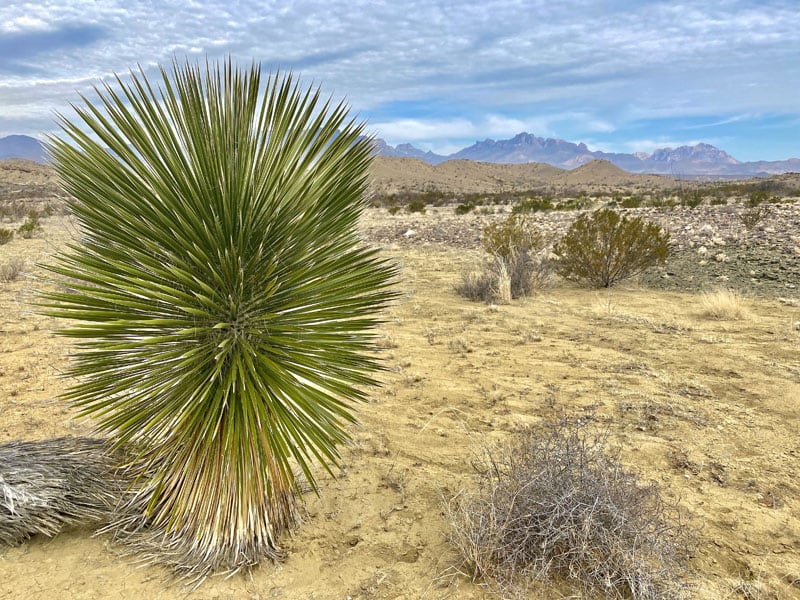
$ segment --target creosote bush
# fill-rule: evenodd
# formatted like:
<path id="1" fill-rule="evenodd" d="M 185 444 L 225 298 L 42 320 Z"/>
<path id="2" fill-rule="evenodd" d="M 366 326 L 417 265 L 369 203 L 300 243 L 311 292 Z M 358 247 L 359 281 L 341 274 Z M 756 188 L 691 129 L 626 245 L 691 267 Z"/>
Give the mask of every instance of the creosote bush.
<path id="1" fill-rule="evenodd" d="M 450 527 L 449 540 L 464 560 L 456 569 L 501 595 L 521 595 L 524 590 L 537 583 L 550 583 L 582 593 L 584 597 L 666 600 L 682 597 L 684 587 L 679 580 L 693 543 L 689 527 L 682 521 L 677 507 L 663 499 L 655 483 L 644 484 L 623 468 L 618 455 L 609 452 L 606 435 L 592 433 L 586 421 L 563 419 L 519 434 L 510 444 L 498 450 L 486 449 L 475 462 L 480 484 L 476 491 L 463 490 L 443 504 Z"/>
<path id="2" fill-rule="evenodd" d="M 24 223 L 17 228 L 17 233 L 22 237 L 26 239 L 30 239 L 36 234 L 42 231 L 42 225 L 41 225 L 39 213 L 35 211 L 30 211 Z"/>
<path id="3" fill-rule="evenodd" d="M 545 241 L 524 216 L 512 213 L 503 223 L 493 223 L 484 228 L 481 244 L 488 256 L 481 269 L 464 272 L 461 283 L 455 288 L 459 294 L 474 300 L 491 301 L 507 303 L 512 299 L 529 295 L 536 289 L 545 286 L 550 274 L 549 262 L 545 252 Z"/>
<path id="4" fill-rule="evenodd" d="M 14 235 L 14 231 L 6 228 L 0 228 L 0 245 L 4 245 L 12 240 Z"/>
<path id="5" fill-rule="evenodd" d="M 409 202 L 406 208 L 409 213 L 426 213 L 426 205 L 424 201 L 420 200 L 414 200 Z"/>
<path id="6" fill-rule="evenodd" d="M 648 268 L 665 262 L 669 254 L 669 235 L 660 227 L 639 217 L 626 217 L 608 208 L 580 215 L 571 226 L 563 238 L 554 246 L 553 251 L 559 257 L 554 267 L 557 273 L 568 279 L 584 282 L 594 287 L 610 287 L 620 281 L 639 274 Z"/>
<path id="7" fill-rule="evenodd" d="M 770 208 L 768 205 L 760 203 L 749 203 L 746 207 L 741 210 L 738 214 L 739 219 L 748 231 L 753 229 L 768 218 L 770 214 Z"/>

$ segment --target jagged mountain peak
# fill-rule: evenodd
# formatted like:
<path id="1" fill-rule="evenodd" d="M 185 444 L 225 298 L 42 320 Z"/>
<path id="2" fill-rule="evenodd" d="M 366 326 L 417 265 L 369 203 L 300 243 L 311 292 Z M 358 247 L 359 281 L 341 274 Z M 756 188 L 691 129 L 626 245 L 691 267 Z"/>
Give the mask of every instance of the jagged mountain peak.
<path id="1" fill-rule="evenodd" d="M 709 162 L 719 164 L 740 164 L 739 161 L 732 157 L 726 152 L 712 145 L 705 143 L 698 143 L 692 146 L 686 145 L 675 148 L 668 148 L 658 149 L 653 152 L 648 159 L 653 161 L 662 162 L 675 162 L 687 160 L 692 161 Z"/>

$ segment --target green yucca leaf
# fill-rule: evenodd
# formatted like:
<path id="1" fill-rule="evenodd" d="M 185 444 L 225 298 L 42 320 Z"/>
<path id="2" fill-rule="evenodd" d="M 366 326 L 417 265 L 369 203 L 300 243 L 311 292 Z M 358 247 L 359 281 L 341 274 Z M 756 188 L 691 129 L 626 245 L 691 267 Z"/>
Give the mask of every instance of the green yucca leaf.
<path id="1" fill-rule="evenodd" d="M 330 469 L 338 460 L 337 446 L 348 438 L 345 429 L 380 365 L 371 349 L 380 311 L 393 297 L 394 266 L 360 242 L 356 226 L 364 205 L 371 150 L 360 125 L 348 119 L 346 105 L 321 101 L 319 89 L 302 90 L 291 75 L 270 77 L 262 86 L 260 65 L 240 70 L 229 60 L 219 65 L 176 64 L 152 83 L 142 71 L 97 89 L 99 100 L 76 107 L 77 122 L 61 118 L 65 139 L 51 138 L 51 154 L 82 235 L 48 267 L 60 283 L 59 291 L 43 294 L 43 311 L 74 323 L 60 333 L 74 339 L 76 351 L 70 373 L 79 382 L 63 393 L 129 456 L 125 469 L 134 479 L 113 527 L 120 537 L 149 548 L 148 554 L 182 572 L 202 575 L 210 570 L 235 569 L 278 554 L 277 536 L 293 523 L 300 484 L 296 472 L 315 488 L 314 462 Z"/>

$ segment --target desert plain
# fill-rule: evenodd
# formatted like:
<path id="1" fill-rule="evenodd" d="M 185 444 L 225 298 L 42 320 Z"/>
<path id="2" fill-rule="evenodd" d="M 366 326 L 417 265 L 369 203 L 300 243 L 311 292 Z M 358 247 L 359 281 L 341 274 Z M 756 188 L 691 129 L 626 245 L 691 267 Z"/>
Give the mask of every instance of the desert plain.
<path id="1" fill-rule="evenodd" d="M 740 205 L 628 209 L 657 221 L 670 232 L 675 248 L 667 264 L 609 289 L 596 290 L 556 278 L 534 295 L 505 304 L 473 302 L 455 293 L 463 274 L 483 260 L 480 238 L 483 227 L 506 217 L 511 206 L 487 206 L 461 216 L 447 200 L 418 214 L 373 206 L 362 217 L 363 236 L 400 265 L 399 299 L 385 312 L 377 349 L 388 367 L 359 412 L 336 479 L 321 475 L 321 496 L 306 496 L 305 521 L 282 541 L 287 559 L 228 577 L 211 577 L 194 591 L 173 583 L 159 567 L 140 566 L 119 547 L 88 529 L 70 529 L 51 539 L 36 537 L 16 547 L 0 547 L 0 598 L 153 599 L 390 599 L 495 598 L 483 581 L 471 581 L 449 539 L 441 503 L 477 483 L 472 458 L 485 447 L 504 443 L 518 432 L 559 417 L 582 418 L 607 431 L 624 464 L 644 482 L 654 482 L 696 530 L 697 544 L 685 575 L 692 599 L 800 599 L 800 201 L 775 204 L 763 223 L 747 231 L 738 218 Z M 29 239 L 18 236 L 0 248 L 0 266 L 16 265 L 14 276 L 0 282 L 0 442 L 92 434 L 92 423 L 80 419 L 58 395 L 70 383 L 62 377 L 71 355 L 69 341 L 55 334 L 65 323 L 36 313 L 36 294 L 48 285 L 39 266 L 78 234 L 73 218 L 58 209 L 42 219 L 42 230 Z M 597 165 L 573 175 L 543 166 L 503 167 L 464 163 L 433 168 L 386 160 L 375 163 L 374 193 L 436 189 L 448 194 L 524 189 L 545 183 L 579 188 L 598 198 L 613 191 L 679 185 L 662 178 L 629 177 Z M 52 173 L 44 167 L 14 161 L 0 164 L 1 204 L 24 204 L 38 210 L 60 198 Z M 704 291 L 735 288 L 742 297 L 742 313 L 723 320 L 710 315 Z M 548 211 L 531 217 L 553 236 L 566 228 L 575 211 Z M 540 592 L 540 598 L 571 598 L 569 586 L 555 585 Z M 0 227 L 16 229 L 24 217 L 0 218 Z"/>

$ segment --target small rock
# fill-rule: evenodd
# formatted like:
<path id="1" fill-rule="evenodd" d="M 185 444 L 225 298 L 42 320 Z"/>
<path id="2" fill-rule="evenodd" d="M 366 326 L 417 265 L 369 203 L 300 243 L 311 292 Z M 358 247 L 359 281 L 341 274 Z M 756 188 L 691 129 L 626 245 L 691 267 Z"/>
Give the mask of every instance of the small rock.
<path id="1" fill-rule="evenodd" d="M 408 229 L 403 235 L 405 236 L 403 237 L 409 238 L 414 236 L 418 233 L 416 231 L 412 229 Z"/>
<path id="2" fill-rule="evenodd" d="M 697 253 L 701 255 L 705 255 L 706 254 L 708 250 L 707 250 L 706 246 L 700 246 L 697 251 Z"/>
<path id="3" fill-rule="evenodd" d="M 717 253 L 719 254 L 715 255 L 715 260 L 720 263 L 728 262 L 728 258 L 726 254 L 722 253 Z"/>

